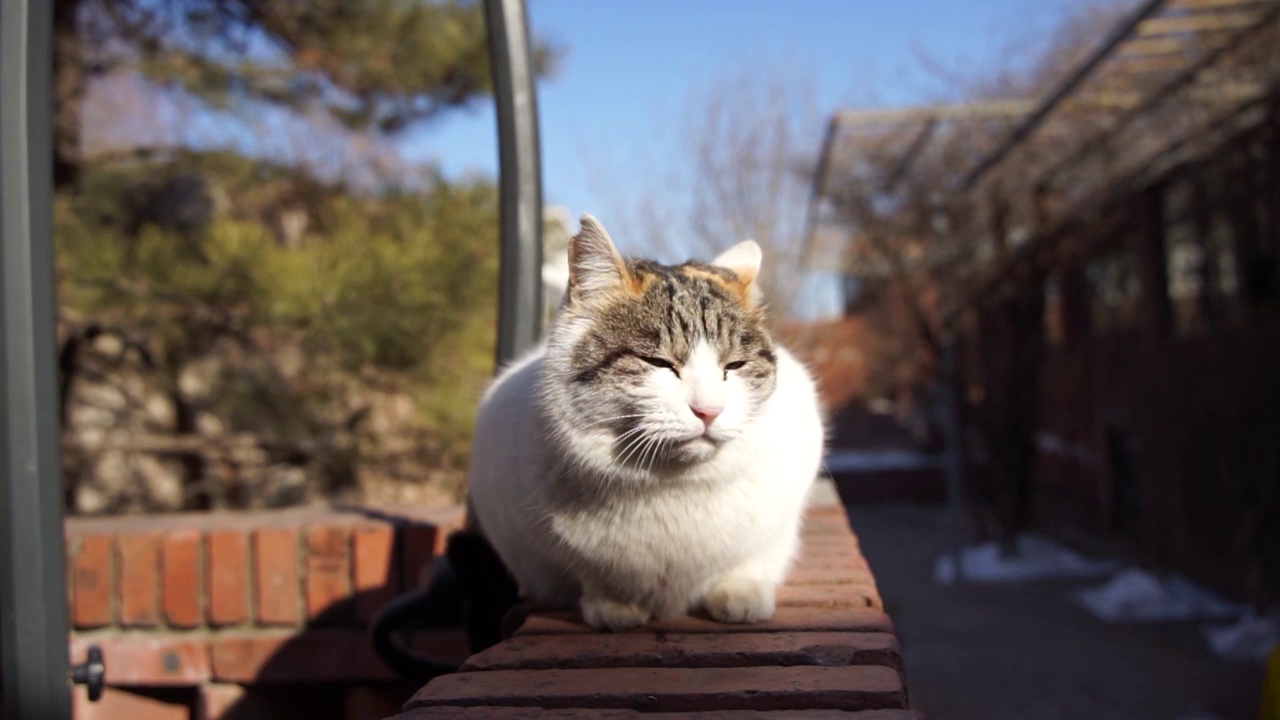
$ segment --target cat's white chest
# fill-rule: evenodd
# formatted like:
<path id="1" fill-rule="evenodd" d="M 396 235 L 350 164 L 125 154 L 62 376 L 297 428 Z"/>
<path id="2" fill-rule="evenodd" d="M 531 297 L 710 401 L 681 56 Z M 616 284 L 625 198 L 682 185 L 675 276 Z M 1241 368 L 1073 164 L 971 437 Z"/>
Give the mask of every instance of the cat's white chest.
<path id="1" fill-rule="evenodd" d="M 629 588 L 633 594 L 646 598 L 658 611 L 681 612 L 704 591 L 707 581 L 760 550 L 760 543 L 774 536 L 776 522 L 768 517 L 747 487 L 695 487 L 672 489 L 620 502 L 551 512 L 549 526 L 558 561 L 569 567 L 586 568 L 604 584 Z"/>
<path id="2" fill-rule="evenodd" d="M 532 357 L 506 374 L 482 407 L 473 457 L 470 489 L 473 507 L 482 528 L 527 595 L 551 602 L 574 602 L 588 581 L 601 585 L 608 594 L 639 603 L 657 615 L 681 613 L 706 592 L 709 582 L 758 557 L 770 582 L 780 582 L 794 552 L 797 525 L 806 493 L 817 473 L 823 436 L 810 380 L 797 363 L 783 355 L 775 399 L 742 437 L 723 446 L 715 458 L 682 476 L 668 478 L 643 492 L 609 492 L 617 487 L 602 477 L 561 474 L 572 465 L 549 437 L 532 398 L 540 357 Z"/>
<path id="3" fill-rule="evenodd" d="M 752 545 L 749 529 L 765 521 L 748 504 L 744 493 L 722 488 L 683 488 L 658 491 L 651 495 L 615 504 L 604 504 L 590 508 L 553 513 L 552 526 L 558 538 L 584 556 L 602 556 L 617 564 L 653 564 L 675 571 L 682 565 L 697 565 L 749 553 Z M 626 550 L 624 555 L 614 550 Z"/>

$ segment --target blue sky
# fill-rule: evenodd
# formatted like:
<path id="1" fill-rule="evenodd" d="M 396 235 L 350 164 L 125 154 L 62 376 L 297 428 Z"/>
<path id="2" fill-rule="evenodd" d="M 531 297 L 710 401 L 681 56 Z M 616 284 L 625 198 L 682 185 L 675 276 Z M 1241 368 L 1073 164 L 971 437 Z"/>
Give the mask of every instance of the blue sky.
<path id="1" fill-rule="evenodd" d="M 838 109 L 914 105 L 956 99 L 962 92 L 944 78 L 982 76 L 1014 58 L 1027 58 L 1067 13 L 1083 5 L 1130 0 L 528 0 L 533 34 L 563 51 L 556 71 L 538 87 L 545 203 L 566 207 L 575 230 L 577 216 L 589 211 L 606 223 L 623 251 L 673 261 L 703 252 L 688 245 L 694 234 L 692 191 L 706 185 L 682 154 L 706 90 L 737 76 L 764 77 L 782 67 L 786 78 L 777 104 L 791 120 L 800 117 L 800 129 L 789 134 L 800 152 L 817 154 L 827 118 Z M 368 146 L 332 131 L 332 119 L 319 119 L 320 140 L 311 132 L 299 132 L 296 116 L 257 105 L 248 122 L 205 109 L 186 95 L 160 93 L 131 73 L 115 82 L 93 84 L 86 108 L 98 108 L 97 120 L 86 123 L 86 145 L 101 151 L 138 144 L 230 146 L 283 158 L 338 177 L 369 164 Z M 381 148 L 415 164 L 437 165 L 449 177 L 496 176 L 497 148 L 492 103 L 486 100 L 427 122 Z M 803 313 L 818 316 L 839 311 L 839 277 L 813 268 L 804 273 Z M 778 205 L 802 214 L 807 187 L 799 184 L 799 201 L 792 195 Z M 150 117 L 127 121 L 141 105 L 151 107 Z"/>
<path id="2" fill-rule="evenodd" d="M 583 211 L 600 213 L 605 200 L 587 155 L 625 148 L 655 157 L 678 151 L 675 138 L 683 118 L 680 111 L 693 86 L 720 71 L 764 58 L 785 57 L 812 82 L 821 116 L 841 107 L 914 104 L 945 99 L 951 89 L 918 60 L 922 51 L 950 70 L 987 68 L 1007 58 L 1009 44 L 1043 35 L 1063 13 L 1081 0 L 530 0 L 530 19 L 534 35 L 560 46 L 565 52 L 556 75 L 539 86 L 545 202 L 567 206 L 574 218 Z M 414 133 L 402 146 L 412 158 L 438 162 L 451 177 L 474 172 L 493 174 L 497 163 L 492 108 L 484 102 L 472 110 L 453 114 Z M 658 179 L 629 175 L 610 191 L 624 193 Z M 814 147 L 820 142 L 822 126 L 814 127 Z"/>

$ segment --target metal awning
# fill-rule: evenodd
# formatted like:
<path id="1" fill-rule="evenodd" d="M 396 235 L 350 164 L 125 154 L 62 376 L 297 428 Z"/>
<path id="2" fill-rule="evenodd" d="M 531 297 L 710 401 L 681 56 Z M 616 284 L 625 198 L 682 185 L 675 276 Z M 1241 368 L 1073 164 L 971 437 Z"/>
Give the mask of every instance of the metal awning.
<path id="1" fill-rule="evenodd" d="M 1244 110 L 1276 95 L 1280 81 L 1280 0 L 1145 0 L 1040 99 L 998 100 L 932 107 L 843 111 L 832 116 L 824 142 L 810 207 L 811 237 L 820 237 L 832 175 L 855 166 L 868 152 L 897 153 L 890 178 L 901 178 L 946 137 L 954 141 L 954 132 L 967 132 L 965 148 L 974 153 L 947 191 L 954 197 L 1008 202 L 1053 197 L 1057 213 L 1026 220 L 1042 230 L 1116 186 L 1160 170 L 1196 145 L 1195 138 L 1210 135 Z"/>
<path id="2" fill-rule="evenodd" d="M 887 178 L 876 178 L 885 193 L 891 193 L 895 184 L 905 179 L 931 154 L 961 138 L 974 155 L 986 151 L 995 139 L 1035 110 L 1035 102 L 1023 99 L 999 99 L 916 107 L 843 110 L 836 113 L 828 121 L 814 177 L 807 214 L 806 253 L 813 269 L 843 270 L 847 259 L 843 255 L 848 236 L 844 229 L 833 229 L 831 200 L 840 190 L 831 183 L 857 175 L 859 165 L 872 157 L 887 162 L 891 168 Z"/>
<path id="3" fill-rule="evenodd" d="M 1191 133 L 1199 132 L 1223 112 L 1229 113 L 1274 91 L 1280 79 L 1280 54 L 1275 50 L 1279 32 L 1280 0 L 1146 0 L 1092 53 L 1039 102 L 1035 110 L 1013 128 L 964 176 L 956 190 L 965 193 L 991 178 L 1003 167 L 1033 165 L 1039 169 L 1026 186 L 1050 191 L 1087 184 L 1095 186 L 1125 174 Z M 1048 152 L 1039 138 L 1072 119 L 1064 116 L 1073 108 L 1090 107 L 1092 130 L 1056 152 Z M 1163 127 L 1152 127 L 1143 121 L 1159 117 Z M 1039 157 L 1029 164 L 1028 155 L 1033 152 Z"/>
<path id="4" fill-rule="evenodd" d="M 1157 0 L 1145 3 L 1123 25 L 1124 31 L 1109 39 L 1085 62 L 1092 70 L 1078 77 L 1076 72 L 1054 90 L 1039 111 L 1014 129 L 964 177 L 956 192 L 981 192 L 983 187 L 1000 187 L 1002 176 L 1014 177 L 1030 196 L 1054 199 L 1032 223 L 1034 235 L 1005 261 L 992 266 L 966 291 L 967 303 L 976 302 L 998 288 L 1020 268 L 1031 271 L 1026 277 L 1034 278 L 1056 259 L 1077 218 L 1096 217 L 1117 197 L 1150 184 L 1175 166 L 1203 155 L 1218 142 L 1267 118 L 1280 98 L 1280 0 Z M 1063 112 L 1072 101 L 1107 91 L 1114 101 L 1095 109 L 1090 130 L 1065 145 L 1046 142 L 1047 134 L 1070 123 Z"/>

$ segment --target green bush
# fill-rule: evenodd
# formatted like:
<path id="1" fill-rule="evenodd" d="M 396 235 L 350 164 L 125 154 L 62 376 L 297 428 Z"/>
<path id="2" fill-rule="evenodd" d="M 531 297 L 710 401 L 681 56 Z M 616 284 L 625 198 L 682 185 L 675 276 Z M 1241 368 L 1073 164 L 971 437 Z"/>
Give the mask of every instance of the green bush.
<path id="1" fill-rule="evenodd" d="M 55 215 L 61 312 L 65 333 L 91 324 L 131 338 L 151 356 L 154 381 L 195 410 L 214 414 L 231 434 L 260 436 L 267 443 L 328 447 L 359 430 L 361 399 L 376 393 L 408 393 L 417 409 L 414 449 L 430 476 L 458 491 L 477 400 L 492 367 L 497 267 L 496 190 L 491 183 L 428 181 L 423 188 L 362 195 L 339 186 L 326 186 L 296 172 L 225 153 L 187 154 L 161 162 L 88 168 L 80 195 L 57 198 Z M 211 197 L 222 198 L 201 227 L 177 227 L 160 214 L 146 215 L 136 198 L 169 179 L 194 174 L 204 181 Z M 219 370 L 209 397 L 185 399 L 180 380 L 187 368 L 216 357 Z M 285 205 L 304 208 L 309 222 L 301 243 L 281 242 L 271 223 Z M 356 463 L 380 463 L 372 445 L 356 442 Z M 289 349 L 303 359 L 293 370 L 277 359 Z"/>

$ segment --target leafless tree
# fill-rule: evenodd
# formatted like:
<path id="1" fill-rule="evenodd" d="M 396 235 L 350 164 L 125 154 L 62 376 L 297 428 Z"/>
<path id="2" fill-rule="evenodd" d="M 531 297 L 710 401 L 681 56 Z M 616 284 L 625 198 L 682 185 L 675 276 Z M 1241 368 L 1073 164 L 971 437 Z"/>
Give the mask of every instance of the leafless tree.
<path id="1" fill-rule="evenodd" d="M 707 259 L 737 241 L 754 238 L 764 250 L 765 266 L 761 281 L 776 318 L 785 318 L 797 310 L 807 274 L 803 249 L 805 210 L 822 125 L 808 73 L 785 56 L 736 64 L 693 83 L 683 102 L 686 114 L 675 135 L 675 154 L 662 158 L 624 157 L 626 148 L 591 152 L 586 163 L 608 207 L 601 216 L 626 230 L 616 235 L 635 250 L 673 261 L 694 257 Z M 613 169 L 626 164 L 626 173 Z"/>
<path id="2" fill-rule="evenodd" d="M 815 112 L 812 87 L 802 78 L 809 77 L 784 58 L 764 64 L 744 64 L 696 89 L 689 101 L 693 111 L 684 136 L 686 157 L 691 164 L 688 189 L 693 233 L 702 252 L 709 253 L 735 239 L 755 239 L 765 252 L 766 272 L 761 276 L 766 295 L 782 316 L 793 311 L 806 274 L 803 237 L 807 201 L 817 148 L 815 140 L 821 127 Z"/>

